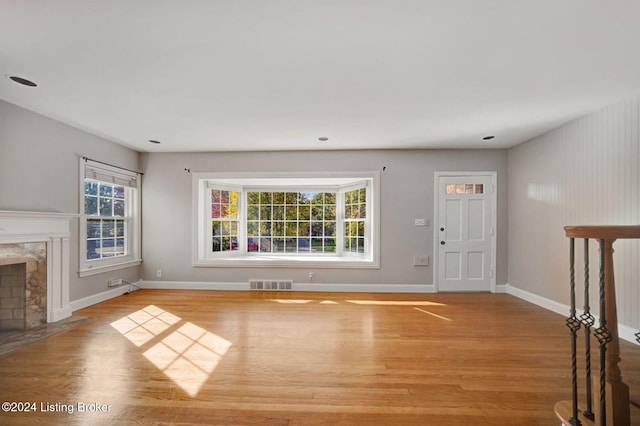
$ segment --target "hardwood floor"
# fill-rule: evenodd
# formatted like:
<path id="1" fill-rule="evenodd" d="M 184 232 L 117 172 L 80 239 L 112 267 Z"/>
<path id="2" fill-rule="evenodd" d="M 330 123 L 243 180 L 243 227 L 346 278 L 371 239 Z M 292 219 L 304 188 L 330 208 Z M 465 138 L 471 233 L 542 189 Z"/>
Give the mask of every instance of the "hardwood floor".
<path id="1" fill-rule="evenodd" d="M 75 312 L 73 316 L 89 316 L 93 319 L 65 332 L 0 357 L 0 400 L 36 403 L 37 412 L 22 413 L 0 412 L 0 424 L 127 424 L 324 425 L 557 425 L 553 410 L 555 402 L 570 398 L 570 359 L 568 333 L 563 317 L 506 294 L 382 294 L 234 292 L 143 290 Z M 640 347 L 622 341 L 623 375 L 635 401 L 640 401 Z M 107 405 L 105 412 L 88 412 L 93 404 Z"/>

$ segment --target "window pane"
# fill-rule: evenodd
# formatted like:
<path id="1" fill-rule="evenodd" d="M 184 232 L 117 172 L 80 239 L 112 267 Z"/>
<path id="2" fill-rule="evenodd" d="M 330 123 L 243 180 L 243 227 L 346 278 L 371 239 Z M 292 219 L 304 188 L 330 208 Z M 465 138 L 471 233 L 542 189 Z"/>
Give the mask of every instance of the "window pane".
<path id="1" fill-rule="evenodd" d="M 115 235 L 115 225 L 114 221 L 110 220 L 103 220 L 102 227 L 102 237 L 114 237 Z"/>
<path id="2" fill-rule="evenodd" d="M 277 206 L 273 206 L 272 214 L 272 218 L 275 220 L 284 220 L 284 206 L 279 206 L 275 205 Z"/>
<path id="3" fill-rule="evenodd" d="M 99 185 L 99 192 L 100 196 L 109 197 L 111 197 L 113 193 L 113 187 L 111 184 L 101 183 Z"/>
<path id="4" fill-rule="evenodd" d="M 484 193 L 483 192 L 483 184 L 476 184 L 475 187 L 475 193 L 480 194 Z"/>
<path id="5" fill-rule="evenodd" d="M 285 203 L 285 193 L 281 192 L 277 192 L 273 193 L 273 204 L 277 204 L 282 205 Z"/>
<path id="6" fill-rule="evenodd" d="M 102 241 L 102 245 L 101 254 L 103 258 L 106 257 L 113 257 L 115 254 L 115 239 L 109 238 L 107 239 L 103 239 Z"/>
<path id="7" fill-rule="evenodd" d="M 87 238 L 100 238 L 101 232 L 101 220 L 99 219 L 90 219 L 88 220 L 87 221 Z"/>
<path id="8" fill-rule="evenodd" d="M 303 205 L 298 207 L 298 219 L 301 220 L 309 220 L 310 218 L 310 207 L 306 205 Z"/>
<path id="9" fill-rule="evenodd" d="M 287 205 L 285 209 L 285 215 L 286 219 L 291 220 L 296 220 L 297 218 L 297 207 L 294 205 Z"/>
<path id="10" fill-rule="evenodd" d="M 116 245 L 115 250 L 116 255 L 125 255 L 125 239 L 123 238 L 118 238 L 114 241 L 116 241 Z"/>
<path id="11" fill-rule="evenodd" d="M 113 189 L 114 193 L 113 194 L 114 198 L 124 199 L 125 197 L 125 189 L 123 186 L 115 185 L 114 185 Z"/>
<path id="12" fill-rule="evenodd" d="M 271 220 L 271 206 L 262 206 L 260 209 L 260 220 L 264 221 L 265 220 Z"/>
<path id="13" fill-rule="evenodd" d="M 309 236 L 310 234 L 310 222 L 306 221 L 304 222 L 299 222 L 298 225 L 298 236 Z"/>
<path id="14" fill-rule="evenodd" d="M 351 204 L 352 202 L 352 197 L 353 191 L 347 191 L 345 194 L 345 204 Z"/>
<path id="15" fill-rule="evenodd" d="M 293 193 L 289 192 L 285 194 L 285 200 L 286 204 L 291 205 L 296 205 L 297 203 L 297 193 Z"/>
<path id="16" fill-rule="evenodd" d="M 215 203 L 220 203 L 221 201 L 221 197 L 220 190 L 214 190 L 216 189 L 212 190 L 212 202 Z"/>
<path id="17" fill-rule="evenodd" d="M 212 240 L 212 251 L 214 252 L 218 252 L 222 250 L 222 238 L 220 237 L 213 237 Z"/>
<path id="18" fill-rule="evenodd" d="M 259 204 L 260 196 L 261 195 L 257 192 L 248 192 L 247 195 L 247 200 L 249 204 Z"/>
<path id="19" fill-rule="evenodd" d="M 324 244 L 324 248 L 325 252 L 335 252 L 336 250 L 336 246 L 335 239 L 333 238 L 325 238 Z"/>
<path id="20" fill-rule="evenodd" d="M 335 237 L 336 235 L 336 223 L 334 222 L 325 222 L 324 231 L 324 236 L 327 237 Z"/>
<path id="21" fill-rule="evenodd" d="M 322 252 L 323 250 L 323 238 L 312 238 L 311 241 L 311 251 L 314 252 Z"/>
<path id="22" fill-rule="evenodd" d="M 286 222 L 286 227 L 285 231 L 287 236 L 296 236 L 298 235 L 297 224 L 296 222 Z"/>
<path id="23" fill-rule="evenodd" d="M 120 220 L 118 221 L 116 221 L 116 236 L 119 237 L 124 237 L 125 235 L 125 225 L 124 221 Z"/>
<path id="24" fill-rule="evenodd" d="M 286 238 L 285 241 L 285 252 L 297 252 L 297 239 L 295 238 Z"/>
<path id="25" fill-rule="evenodd" d="M 258 243 L 259 239 L 251 237 L 250 237 L 248 238 L 247 239 L 247 251 L 250 252 L 257 252 L 259 247 Z"/>
<path id="26" fill-rule="evenodd" d="M 360 253 L 364 253 L 364 238 L 360 237 L 359 237 L 357 241 L 358 241 L 357 251 Z"/>
<path id="27" fill-rule="evenodd" d="M 457 184 L 456 187 L 456 194 L 464 194 L 465 192 L 465 185 L 463 184 Z"/>
<path id="28" fill-rule="evenodd" d="M 252 222 L 247 222 L 247 235 L 250 236 L 257 236 L 259 233 L 259 222 L 255 221 L 250 221 Z"/>
<path id="29" fill-rule="evenodd" d="M 272 234 L 275 236 L 284 236 L 285 234 L 285 222 L 279 221 L 277 222 L 273 222 L 272 230 Z"/>
<path id="30" fill-rule="evenodd" d="M 455 184 L 447 184 L 446 187 L 446 194 L 455 194 Z"/>
<path id="31" fill-rule="evenodd" d="M 466 184 L 465 186 L 465 190 L 466 194 L 473 194 L 474 190 L 474 185 L 472 184 Z"/>
<path id="32" fill-rule="evenodd" d="M 284 238 L 273 238 L 272 245 L 272 252 L 276 252 L 281 253 L 285 251 L 285 242 Z"/>
<path id="33" fill-rule="evenodd" d="M 217 221 L 215 220 L 213 221 L 212 222 L 212 235 L 214 236 L 218 236 L 222 235 L 222 225 L 221 221 Z"/>
<path id="34" fill-rule="evenodd" d="M 213 218 L 220 218 L 222 212 L 221 205 L 217 203 L 213 204 L 212 203 L 212 207 L 211 216 Z"/>
<path id="35" fill-rule="evenodd" d="M 325 204 L 336 204 L 336 193 L 325 193 Z"/>
<path id="36" fill-rule="evenodd" d="M 98 193 L 98 183 L 94 181 L 85 180 L 85 192 L 83 192 L 87 195 L 97 195 Z"/>
<path id="37" fill-rule="evenodd" d="M 97 215 L 98 213 L 98 198 L 96 197 L 89 196 L 85 196 L 85 214 L 88 215 Z"/>
<path id="38" fill-rule="evenodd" d="M 309 252 L 310 250 L 310 242 L 309 238 L 298 238 L 298 251 L 301 252 Z"/>
<path id="39" fill-rule="evenodd" d="M 272 193 L 270 192 L 261 192 L 260 195 L 260 203 L 263 204 L 272 204 Z"/>
<path id="40" fill-rule="evenodd" d="M 228 204 L 230 201 L 230 196 L 229 191 L 220 191 L 220 202 L 224 204 Z M 223 243 L 224 245 L 224 242 Z"/>
<path id="41" fill-rule="evenodd" d="M 360 215 L 360 218 L 366 218 L 366 205 L 367 204 L 363 203 L 359 205 L 361 206 L 360 207 L 359 211 Z"/>
<path id="42" fill-rule="evenodd" d="M 317 193 L 315 194 L 314 194 L 311 200 L 312 204 L 323 204 L 324 202 L 324 193 Z"/>
<path id="43" fill-rule="evenodd" d="M 336 218 L 336 207 L 334 206 L 325 206 L 324 213 L 324 220 L 335 220 Z"/>
<path id="44" fill-rule="evenodd" d="M 103 216 L 112 216 L 113 209 L 112 200 L 113 199 L 104 198 L 100 198 L 100 215 Z"/>
<path id="45" fill-rule="evenodd" d="M 271 252 L 271 239 L 269 238 L 260 238 L 260 252 Z"/>
<path id="46" fill-rule="evenodd" d="M 315 193 L 303 192 L 304 193 L 299 193 L 299 196 L 300 204 L 310 204 L 311 202 L 312 197 L 316 194 Z"/>
<path id="47" fill-rule="evenodd" d="M 311 219 L 314 220 L 321 221 L 323 218 L 323 210 L 322 206 L 313 206 L 311 210 Z"/>
<path id="48" fill-rule="evenodd" d="M 250 205 L 247 209 L 247 216 L 248 220 L 258 220 L 259 218 L 259 210 L 258 206 Z"/>
<path id="49" fill-rule="evenodd" d="M 271 236 L 271 222 L 264 222 L 260 223 L 260 235 L 265 236 Z"/>
<path id="50" fill-rule="evenodd" d="M 114 216 L 124 217 L 125 215 L 125 204 L 124 200 L 114 200 L 113 209 L 114 207 Z"/>
<path id="51" fill-rule="evenodd" d="M 87 243 L 87 250 L 86 257 L 88 260 L 99 259 L 100 255 L 99 251 L 101 246 L 100 244 L 100 240 L 88 240 Z"/>
<path id="52" fill-rule="evenodd" d="M 311 235 L 314 236 L 323 236 L 323 223 L 321 222 L 312 222 L 311 231 Z"/>

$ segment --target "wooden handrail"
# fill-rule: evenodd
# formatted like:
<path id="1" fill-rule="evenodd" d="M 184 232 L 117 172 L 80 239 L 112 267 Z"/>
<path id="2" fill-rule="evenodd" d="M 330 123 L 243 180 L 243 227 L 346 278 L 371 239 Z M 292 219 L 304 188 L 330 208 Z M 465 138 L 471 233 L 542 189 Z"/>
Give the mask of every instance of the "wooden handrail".
<path id="1" fill-rule="evenodd" d="M 585 238 L 610 240 L 623 239 L 633 239 L 640 238 L 640 226 L 626 226 L 622 225 L 618 226 L 599 226 L 565 226 L 564 228 L 566 237 L 571 238 Z"/>
<path id="2" fill-rule="evenodd" d="M 573 274 L 574 269 L 573 260 L 573 241 L 577 238 L 588 240 L 593 239 L 599 240 L 601 252 L 601 275 L 601 282 L 604 299 L 601 308 L 605 313 L 601 321 L 601 328 L 595 331 L 602 331 L 610 333 L 610 340 L 603 345 L 606 351 L 605 367 L 606 381 L 605 387 L 606 391 L 605 416 L 596 407 L 595 414 L 595 422 L 591 419 L 583 417 L 581 412 L 575 420 L 573 416 L 574 408 L 567 409 L 574 404 L 570 402 L 560 402 L 556 405 L 555 412 L 565 425 L 576 424 L 594 424 L 618 426 L 630 426 L 630 413 L 629 388 L 622 380 L 621 372 L 618 365 L 621 360 L 620 355 L 613 261 L 613 243 L 618 239 L 633 239 L 640 238 L 640 226 L 565 226 L 565 236 L 571 239 L 571 263 L 572 301 L 574 297 L 573 290 L 574 279 Z M 572 336 L 574 347 L 576 334 L 574 329 Z M 574 311 L 570 319 L 576 320 Z"/>

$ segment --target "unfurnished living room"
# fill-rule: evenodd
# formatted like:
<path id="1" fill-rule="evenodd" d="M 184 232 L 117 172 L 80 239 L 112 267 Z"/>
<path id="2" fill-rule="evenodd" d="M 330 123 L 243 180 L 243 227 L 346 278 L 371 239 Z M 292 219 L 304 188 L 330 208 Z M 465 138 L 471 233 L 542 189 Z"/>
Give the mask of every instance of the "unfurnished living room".
<path id="1" fill-rule="evenodd" d="M 640 1 L 402 0 L 293 1 L 145 0 L 84 1 L 0 0 L 0 424 L 325 425 L 640 425 Z"/>

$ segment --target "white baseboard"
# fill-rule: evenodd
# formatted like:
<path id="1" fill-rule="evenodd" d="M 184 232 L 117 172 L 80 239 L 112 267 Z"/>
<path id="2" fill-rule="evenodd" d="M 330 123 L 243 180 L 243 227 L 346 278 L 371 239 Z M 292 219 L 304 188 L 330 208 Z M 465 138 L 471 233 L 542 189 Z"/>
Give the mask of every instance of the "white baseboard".
<path id="1" fill-rule="evenodd" d="M 509 284 L 506 284 L 507 289 L 507 293 L 526 301 L 534 304 L 559 314 L 565 317 L 569 314 L 570 309 L 569 305 L 565 305 L 547 298 L 517 288 Z M 618 334 L 620 338 L 631 343 L 638 344 L 638 343 L 634 334 L 638 332 L 631 327 L 618 323 Z M 577 309 L 576 311 L 578 316 L 582 315 L 585 311 Z M 599 320 L 597 316 L 595 316 L 596 325 Z"/>
<path id="2" fill-rule="evenodd" d="M 495 289 L 495 293 L 507 293 L 508 284 L 496 284 Z"/>
<path id="3" fill-rule="evenodd" d="M 67 318 L 72 316 L 72 308 L 70 304 L 57 309 L 53 309 L 51 313 L 51 317 L 49 322 L 56 322 Z"/>
<path id="4" fill-rule="evenodd" d="M 330 292 L 362 292 L 385 293 L 435 293 L 435 286 L 426 284 L 349 284 L 327 283 L 299 283 L 293 282 L 293 291 Z M 201 290 L 226 290 L 249 291 L 249 282 L 191 282 L 169 281 L 140 281 L 140 288 L 151 289 L 178 289 Z"/>
<path id="5" fill-rule="evenodd" d="M 119 296 L 129 291 L 129 285 L 122 285 L 96 294 L 79 299 L 70 302 L 71 310 L 76 311 L 90 306 Z M 135 286 L 140 287 L 141 280 L 135 283 L 131 283 Z"/>

